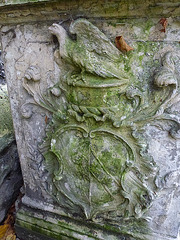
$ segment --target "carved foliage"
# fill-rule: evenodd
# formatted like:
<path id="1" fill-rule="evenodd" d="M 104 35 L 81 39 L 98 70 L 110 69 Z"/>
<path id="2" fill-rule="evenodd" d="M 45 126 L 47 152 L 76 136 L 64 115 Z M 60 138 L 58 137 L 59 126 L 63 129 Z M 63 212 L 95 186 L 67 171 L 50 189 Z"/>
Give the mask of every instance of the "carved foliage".
<path id="1" fill-rule="evenodd" d="M 47 136 L 41 147 L 50 177 L 46 190 L 50 193 L 61 206 L 67 208 L 71 214 L 77 213 L 90 219 L 97 219 L 104 214 L 110 213 L 110 220 L 115 219 L 119 216 L 127 218 L 141 218 L 146 210 L 150 207 L 159 187 L 157 183 L 158 169 L 152 157 L 148 153 L 148 144 L 143 134 L 143 127 L 146 123 L 159 122 L 166 120 L 175 122 L 170 132 L 175 137 L 179 128 L 179 118 L 166 112 L 167 108 L 175 102 L 179 94 L 178 83 L 175 69 L 177 55 L 171 52 L 166 53 L 162 60 L 162 68 L 156 73 L 154 83 L 158 88 L 154 91 L 145 94 L 134 84 L 121 67 L 121 54 L 102 32 L 86 20 L 80 19 L 71 24 L 70 32 L 78 37 L 75 41 L 71 40 L 62 26 L 55 24 L 50 28 L 51 33 L 57 36 L 59 43 L 59 53 L 56 52 L 56 61 L 60 66 L 62 73 L 60 82 L 42 94 L 39 81 L 41 77 L 39 68 L 30 66 L 25 75 L 24 87 L 35 100 L 31 103 L 39 105 L 52 113 L 52 119 L 46 128 Z M 22 107 L 24 118 L 31 117 L 31 112 L 25 110 L 26 102 Z M 58 61 L 58 57 L 62 56 L 62 61 Z"/>

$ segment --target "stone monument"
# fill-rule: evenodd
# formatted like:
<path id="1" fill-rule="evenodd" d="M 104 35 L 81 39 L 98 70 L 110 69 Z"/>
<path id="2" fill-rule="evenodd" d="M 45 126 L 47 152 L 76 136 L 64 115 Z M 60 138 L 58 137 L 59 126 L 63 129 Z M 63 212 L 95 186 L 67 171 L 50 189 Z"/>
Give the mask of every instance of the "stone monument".
<path id="1" fill-rule="evenodd" d="M 17 215 L 16 225 L 19 236 L 28 239 L 29 234 L 36 239 L 84 239 L 165 240 L 179 240 L 180 210 L 180 176 L 179 172 L 180 160 L 180 92 L 179 87 L 180 83 L 179 16 L 180 10 L 178 1 L 169 2 L 145 1 L 100 1 L 80 1 L 7 1 L 1 4 L 0 20 L 2 49 L 18 148 L 25 185 L 25 195 L 22 200 L 22 206 Z"/>

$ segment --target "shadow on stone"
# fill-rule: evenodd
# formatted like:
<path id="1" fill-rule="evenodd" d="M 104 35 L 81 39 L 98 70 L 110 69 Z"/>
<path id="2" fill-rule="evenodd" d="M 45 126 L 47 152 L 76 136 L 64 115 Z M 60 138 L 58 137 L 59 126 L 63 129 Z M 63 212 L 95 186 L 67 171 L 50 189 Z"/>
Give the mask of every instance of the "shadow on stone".
<path id="1" fill-rule="evenodd" d="M 13 135 L 12 134 L 8 134 L 0 138 L 0 224 L 2 223 L 9 209 L 18 196 L 20 189 L 20 188 L 23 184 L 22 174 L 21 171 L 18 154 L 15 139 Z"/>

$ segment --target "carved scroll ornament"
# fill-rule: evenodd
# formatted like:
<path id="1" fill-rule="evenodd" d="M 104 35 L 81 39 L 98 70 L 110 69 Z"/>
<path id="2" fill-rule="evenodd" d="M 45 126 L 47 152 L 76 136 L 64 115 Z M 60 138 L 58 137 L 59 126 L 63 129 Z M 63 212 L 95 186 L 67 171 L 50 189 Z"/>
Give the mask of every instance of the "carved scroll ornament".
<path id="1" fill-rule="evenodd" d="M 59 82 L 51 88 L 47 89 L 46 94 L 42 94 L 39 87 L 41 74 L 37 67 L 31 66 L 27 71 L 24 78 L 24 88 L 34 97 L 34 103 L 46 109 L 52 113 L 52 118 L 46 129 L 47 136 L 41 147 L 45 160 L 45 166 L 49 173 L 49 179 L 46 189 L 58 203 L 62 207 L 67 209 L 72 214 L 77 214 L 81 217 L 98 221 L 102 218 L 117 222 L 122 219 L 145 219 L 145 213 L 150 207 L 158 192 L 163 186 L 163 180 L 158 178 L 158 168 L 154 160 L 147 151 L 148 143 L 142 132 L 143 126 L 148 123 L 159 124 L 163 121 L 172 122 L 170 132 L 172 137 L 179 138 L 179 130 L 180 118 L 176 114 L 170 113 L 166 110 L 179 98 L 179 80 L 176 73 L 176 64 L 178 57 L 174 52 L 166 52 L 162 59 L 162 67 L 155 73 L 154 84 L 157 90 L 145 93 L 132 81 L 130 76 L 121 67 L 122 55 L 119 51 L 100 30 L 85 19 L 79 19 L 70 24 L 69 32 L 76 35 L 76 40 L 72 40 L 61 25 L 54 24 L 49 28 L 51 33 L 57 37 L 60 46 L 55 53 L 55 60 L 61 69 L 61 76 Z M 24 117 L 31 117 L 31 113 L 24 110 Z M 22 108 L 24 109 L 27 103 Z"/>

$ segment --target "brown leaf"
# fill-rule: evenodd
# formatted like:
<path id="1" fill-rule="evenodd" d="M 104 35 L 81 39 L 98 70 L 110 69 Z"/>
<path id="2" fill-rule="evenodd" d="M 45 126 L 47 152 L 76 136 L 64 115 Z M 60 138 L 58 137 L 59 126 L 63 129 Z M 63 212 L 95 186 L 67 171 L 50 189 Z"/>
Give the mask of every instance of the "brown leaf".
<path id="1" fill-rule="evenodd" d="M 14 224 L 14 217 L 13 212 L 9 211 L 6 219 L 4 223 L 5 224 L 9 224 L 7 225 L 13 226 Z M 12 209 L 11 207 L 10 211 Z"/>
<path id="2" fill-rule="evenodd" d="M 45 121 L 46 125 L 48 122 L 48 118 L 49 117 L 45 116 Z"/>
<path id="3" fill-rule="evenodd" d="M 134 50 L 134 49 L 127 44 L 124 39 L 123 36 L 117 36 L 115 40 L 116 47 L 121 51 L 124 53 L 129 52 L 129 51 Z"/>
<path id="4" fill-rule="evenodd" d="M 6 237 L 6 240 L 16 240 L 16 235 L 12 233 Z"/>
<path id="5" fill-rule="evenodd" d="M 15 230 L 13 225 L 9 224 L 5 224 L 1 226 L 0 225 L 1 229 L 0 238 L 2 240 L 15 240 L 16 238 Z"/>
<path id="6" fill-rule="evenodd" d="M 163 27 L 160 31 L 165 33 L 166 32 L 166 28 L 168 24 L 168 20 L 165 18 L 161 18 L 159 22 Z"/>
<path id="7" fill-rule="evenodd" d="M 16 238 L 14 226 L 15 216 L 14 214 L 15 210 L 15 205 L 13 204 L 9 210 L 6 218 L 3 225 L 0 226 L 0 240 L 15 240 Z"/>
<path id="8" fill-rule="evenodd" d="M 9 225 L 7 224 L 3 224 L 5 225 L 1 225 L 0 228 L 0 239 L 1 239 L 5 236 L 6 232 L 9 227 Z"/>

